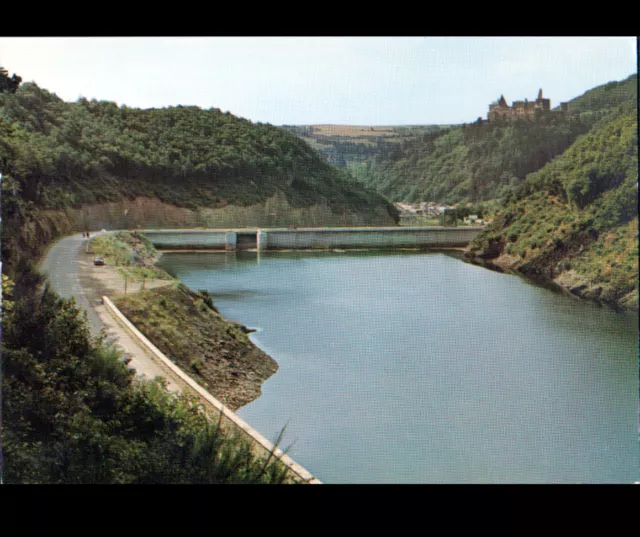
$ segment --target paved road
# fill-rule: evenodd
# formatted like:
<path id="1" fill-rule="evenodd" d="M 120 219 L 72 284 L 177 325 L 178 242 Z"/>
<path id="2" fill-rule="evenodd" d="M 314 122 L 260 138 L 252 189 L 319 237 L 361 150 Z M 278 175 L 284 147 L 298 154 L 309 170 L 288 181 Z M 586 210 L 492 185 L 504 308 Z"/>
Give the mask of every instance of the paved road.
<path id="1" fill-rule="evenodd" d="M 91 275 L 103 267 L 93 267 L 93 254 L 87 251 L 89 240 L 83 238 L 81 233 L 61 239 L 53 244 L 40 263 L 40 269 L 47 277 L 52 289 L 64 298 L 75 297 L 77 304 L 86 311 L 91 332 L 95 337 L 104 331 L 107 342 L 115 344 L 123 354 L 123 358 L 131 359 L 129 366 L 135 369 L 139 377 L 146 378 L 163 377 L 167 379 L 169 389 L 180 390 L 179 386 L 169 378 L 149 354 L 111 315 L 102 303 L 102 296 L 114 296 L 113 289 Z M 91 236 L 97 236 L 103 234 L 98 232 Z"/>
<path id="2" fill-rule="evenodd" d="M 92 254 L 87 251 L 89 241 L 79 234 L 61 239 L 53 244 L 40 263 L 40 270 L 47 275 L 51 288 L 64 298 L 76 297 L 76 303 L 87 311 L 91 332 L 97 336 L 103 329 L 107 336 L 107 341 L 113 342 L 123 353 L 123 358 L 130 358 L 129 367 L 135 369 L 138 377 L 147 378 L 162 377 L 166 379 L 168 389 L 175 391 L 183 391 L 180 381 L 165 372 L 159 364 L 149 353 L 108 311 L 102 300 L 102 296 L 112 296 L 119 293 L 119 277 L 115 277 L 117 285 L 108 282 L 108 273 L 96 278 L 102 270 L 110 267 L 94 267 Z M 294 473 L 315 483 L 321 482 L 285 455 L 282 459 L 293 469 Z M 273 447 L 267 442 L 266 450 L 270 451 Z M 212 410 L 217 413 L 217 405 Z M 256 446 L 264 445 L 256 442 Z M 113 273 L 118 273 L 110 268 Z M 103 233 L 95 233 L 96 236 Z"/>
<path id="3" fill-rule="evenodd" d="M 46 274 L 52 289 L 64 298 L 75 297 L 78 305 L 87 311 L 91 330 L 94 335 L 98 335 L 103 325 L 94 308 L 95 300 L 100 300 L 100 297 L 88 296 L 80 280 L 78 259 L 83 258 L 92 259 L 91 254 L 87 253 L 89 239 L 84 239 L 80 233 L 60 240 L 51 247 L 40 264 L 41 271 Z"/>

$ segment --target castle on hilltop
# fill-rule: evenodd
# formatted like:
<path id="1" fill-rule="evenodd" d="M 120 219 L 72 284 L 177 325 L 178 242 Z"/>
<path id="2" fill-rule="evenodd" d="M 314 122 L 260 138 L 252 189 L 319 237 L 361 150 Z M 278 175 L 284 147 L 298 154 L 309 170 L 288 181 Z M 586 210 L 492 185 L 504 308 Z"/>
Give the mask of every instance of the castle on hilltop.
<path id="1" fill-rule="evenodd" d="M 542 89 L 540 89 L 536 101 L 529 101 L 526 99 L 523 101 L 513 101 L 511 108 L 502 95 L 498 101 L 494 102 L 489 105 L 489 111 L 487 117 L 488 121 L 495 121 L 500 119 L 523 118 L 531 119 L 537 114 L 551 111 L 551 104 L 550 100 L 543 97 Z M 561 108 L 560 113 L 566 113 L 568 110 L 568 103 L 560 103 Z"/>

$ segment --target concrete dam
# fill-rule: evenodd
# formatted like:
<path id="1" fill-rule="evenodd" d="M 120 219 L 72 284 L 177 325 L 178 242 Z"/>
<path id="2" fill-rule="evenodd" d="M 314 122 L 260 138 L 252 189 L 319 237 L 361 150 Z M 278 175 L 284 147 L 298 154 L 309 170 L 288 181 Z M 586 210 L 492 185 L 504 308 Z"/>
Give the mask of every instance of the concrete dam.
<path id="1" fill-rule="evenodd" d="M 302 228 L 298 229 L 282 228 L 256 229 L 214 229 L 140 230 L 152 243 L 157 248 L 163 250 L 196 250 L 200 249 L 230 251 L 255 250 L 259 251 L 274 250 L 319 249 L 374 249 L 413 248 L 424 249 L 433 248 L 464 247 L 484 229 L 481 227 L 358 227 L 353 228 Z"/>

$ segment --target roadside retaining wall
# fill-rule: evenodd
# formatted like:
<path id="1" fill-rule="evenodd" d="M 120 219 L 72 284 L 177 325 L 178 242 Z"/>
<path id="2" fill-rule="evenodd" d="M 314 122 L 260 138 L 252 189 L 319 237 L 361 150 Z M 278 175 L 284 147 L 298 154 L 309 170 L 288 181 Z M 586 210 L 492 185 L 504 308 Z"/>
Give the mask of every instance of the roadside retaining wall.
<path id="1" fill-rule="evenodd" d="M 185 373 L 148 340 L 120 311 L 107 296 L 103 296 L 103 302 L 110 314 L 148 350 L 153 360 L 158 364 L 168 377 L 186 392 L 197 397 L 206 409 L 222 417 L 222 426 L 238 432 L 253 444 L 258 454 L 265 457 L 272 453 L 288 468 L 292 478 L 314 484 L 321 484 L 318 479 L 275 446 L 233 412 L 215 398 L 207 391 Z"/>

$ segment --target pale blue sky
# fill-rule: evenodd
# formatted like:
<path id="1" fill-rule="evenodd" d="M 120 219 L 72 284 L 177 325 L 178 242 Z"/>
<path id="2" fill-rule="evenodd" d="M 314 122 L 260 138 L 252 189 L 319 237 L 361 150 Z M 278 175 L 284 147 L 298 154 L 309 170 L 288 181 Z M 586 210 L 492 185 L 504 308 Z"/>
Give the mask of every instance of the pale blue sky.
<path id="1" fill-rule="evenodd" d="M 437 37 L 181 37 L 158 38 L 0 38 L 0 65 L 71 102 L 81 96 L 144 108 L 183 104 L 217 108 L 251 120 L 277 124 L 343 124 L 368 125 L 452 124 L 475 121 L 479 116 L 485 117 L 489 103 L 503 94 L 508 102 L 535 98 L 540 87 L 554 106 L 600 84 L 624 78 L 637 71 L 636 37 Z"/>

